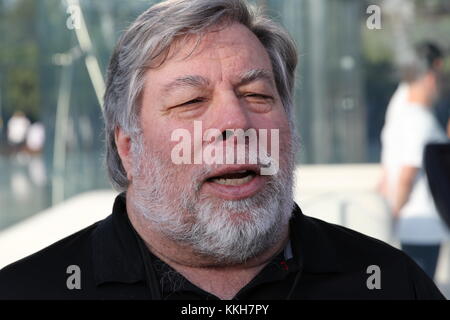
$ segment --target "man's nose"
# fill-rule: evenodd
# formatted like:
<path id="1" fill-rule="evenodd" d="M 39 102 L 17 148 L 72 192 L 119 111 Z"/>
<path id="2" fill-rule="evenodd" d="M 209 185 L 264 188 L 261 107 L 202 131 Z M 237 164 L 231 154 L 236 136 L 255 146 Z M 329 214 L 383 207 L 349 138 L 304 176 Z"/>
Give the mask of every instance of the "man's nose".
<path id="1" fill-rule="evenodd" d="M 246 107 L 244 103 L 241 102 L 238 96 L 234 93 L 228 93 L 222 96 L 217 103 L 212 109 L 212 119 L 211 126 L 217 129 L 225 135 L 226 130 L 241 129 L 246 130 L 251 128 L 251 121 L 249 111 Z"/>

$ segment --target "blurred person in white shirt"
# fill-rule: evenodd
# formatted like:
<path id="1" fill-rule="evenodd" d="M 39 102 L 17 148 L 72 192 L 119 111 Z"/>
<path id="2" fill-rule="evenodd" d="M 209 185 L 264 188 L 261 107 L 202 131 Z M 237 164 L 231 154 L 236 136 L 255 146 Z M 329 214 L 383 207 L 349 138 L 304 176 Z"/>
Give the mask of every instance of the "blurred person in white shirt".
<path id="1" fill-rule="evenodd" d="M 447 141 L 445 132 L 433 115 L 432 109 L 438 94 L 438 74 L 442 64 L 442 52 L 436 45 L 429 43 L 422 43 L 416 47 L 416 62 L 407 73 L 406 79 L 399 87 L 388 108 L 385 125 L 382 131 L 382 152 L 381 159 L 384 170 L 384 193 L 387 199 L 395 221 L 395 234 L 401 243 L 402 250 L 412 257 L 424 270 L 430 277 L 434 277 L 441 244 L 448 236 L 447 231 L 436 210 L 428 185 L 427 179 L 423 167 L 423 158 L 425 146 L 429 143 Z"/>
<path id="2" fill-rule="evenodd" d="M 9 144 L 13 147 L 20 147 L 25 141 L 28 129 L 30 125 L 30 120 L 26 117 L 24 113 L 20 111 L 16 111 L 13 115 L 9 120 L 7 126 L 7 137 Z"/>
<path id="3" fill-rule="evenodd" d="M 43 124 L 39 122 L 35 122 L 29 127 L 26 138 L 26 145 L 29 152 L 34 153 L 40 153 L 42 150 L 44 146 L 45 140 L 45 128 Z"/>

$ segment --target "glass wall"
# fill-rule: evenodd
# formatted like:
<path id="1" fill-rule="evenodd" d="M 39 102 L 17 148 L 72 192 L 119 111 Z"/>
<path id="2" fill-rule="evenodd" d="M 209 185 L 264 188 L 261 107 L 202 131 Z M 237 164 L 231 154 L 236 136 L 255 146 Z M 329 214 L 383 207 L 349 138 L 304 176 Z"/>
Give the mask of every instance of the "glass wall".
<path id="1" fill-rule="evenodd" d="M 102 160 L 103 150 L 103 128 L 100 105 L 104 87 L 104 76 L 109 57 L 120 33 L 142 11 L 156 1 L 142 0 L 0 0 L 0 125 L 0 229 L 81 192 L 110 187 Z M 422 1 L 405 0 L 377 1 L 343 0 L 254 0 L 266 7 L 269 13 L 287 28 L 298 44 L 300 63 L 297 76 L 296 101 L 297 125 L 302 138 L 302 149 L 298 159 L 299 163 L 338 163 L 375 162 L 379 160 L 380 146 L 379 137 L 387 104 L 397 84 L 396 63 L 400 56 L 396 44 L 432 39 L 444 47 L 450 47 L 450 6 L 448 1 Z M 366 10 L 370 3 L 382 7 L 382 29 L 369 29 L 366 23 L 369 16 Z M 437 110 L 443 125 L 448 117 L 448 100 L 444 97 L 450 91 L 444 87 L 444 95 Z M 17 141 L 10 140 L 8 126 L 17 126 Z M 74 23 L 81 23 L 81 28 L 74 28 Z M 45 143 L 42 136 L 42 126 L 45 130 Z M 450 65 L 446 59 L 446 71 Z M 77 21 L 78 14 L 84 19 Z"/>
<path id="2" fill-rule="evenodd" d="M 360 25 L 363 18 L 363 6 L 361 1 L 322 0 L 274 1 L 266 1 L 274 15 L 277 15 L 296 40 L 299 48 L 299 61 L 298 80 L 296 93 L 297 123 L 303 143 L 303 148 L 299 159 L 300 163 L 338 163 L 366 161 L 366 144 L 364 132 L 366 127 L 365 109 L 363 101 L 361 66 L 361 46 Z"/>

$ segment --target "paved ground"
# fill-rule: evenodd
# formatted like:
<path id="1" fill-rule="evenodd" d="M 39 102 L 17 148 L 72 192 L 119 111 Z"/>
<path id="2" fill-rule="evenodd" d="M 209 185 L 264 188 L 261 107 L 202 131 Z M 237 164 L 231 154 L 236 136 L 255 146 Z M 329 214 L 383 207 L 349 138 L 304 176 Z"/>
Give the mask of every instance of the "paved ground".
<path id="1" fill-rule="evenodd" d="M 0 232 L 0 268 L 8 264 L 33 253 L 67 236 L 88 226 L 93 223 L 102 219 L 111 213 L 112 207 L 116 192 L 108 190 L 101 190 L 81 194 L 37 214 Z"/>

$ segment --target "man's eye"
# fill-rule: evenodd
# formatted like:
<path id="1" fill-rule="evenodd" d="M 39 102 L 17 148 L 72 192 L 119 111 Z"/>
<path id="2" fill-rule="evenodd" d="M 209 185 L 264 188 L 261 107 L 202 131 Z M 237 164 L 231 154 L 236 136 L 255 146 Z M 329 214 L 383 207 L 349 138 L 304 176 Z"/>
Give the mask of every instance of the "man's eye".
<path id="1" fill-rule="evenodd" d="M 202 98 L 197 98 L 190 100 L 179 105 L 180 106 L 190 105 L 203 102 L 205 100 Z"/>
<path id="2" fill-rule="evenodd" d="M 263 94 L 251 93 L 247 94 L 245 94 L 244 97 L 252 98 L 260 100 L 271 100 L 275 99 L 271 96 Z"/>

